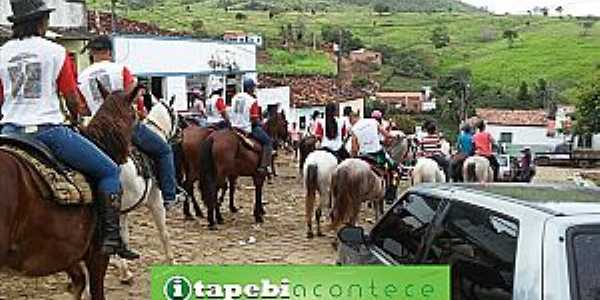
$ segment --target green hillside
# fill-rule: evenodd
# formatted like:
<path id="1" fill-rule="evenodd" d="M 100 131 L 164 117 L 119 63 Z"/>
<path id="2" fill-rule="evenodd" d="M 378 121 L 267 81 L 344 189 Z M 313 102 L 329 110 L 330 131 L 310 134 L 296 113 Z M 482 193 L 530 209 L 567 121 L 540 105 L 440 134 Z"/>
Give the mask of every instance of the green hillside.
<path id="1" fill-rule="evenodd" d="M 271 3 L 327 3 L 336 10 L 302 11 L 291 11 L 278 14 L 271 19 L 268 11 L 243 11 L 219 8 L 220 1 L 166 0 L 156 0 L 154 5 L 149 4 L 143 9 L 118 9 L 121 14 L 133 19 L 156 23 L 166 28 L 199 32 L 204 35 L 218 36 L 225 30 L 239 30 L 262 33 L 266 38 L 269 51 L 281 45 L 283 27 L 302 28 L 305 41 L 295 48 L 301 48 L 300 62 L 317 73 L 331 74 L 331 65 L 324 54 L 307 54 L 305 49 L 310 47 L 313 34 L 319 41 L 323 25 L 334 25 L 351 30 L 366 46 L 373 47 L 387 46 L 400 51 L 416 51 L 424 58 L 435 75 L 430 78 L 407 78 L 403 76 L 390 76 L 390 68 L 384 65 L 379 76 L 386 79 L 386 88 L 417 88 L 422 84 L 430 84 L 437 76 L 455 68 L 467 67 L 472 70 L 475 84 L 496 87 L 507 87 L 516 89 L 522 81 L 532 84 L 542 77 L 561 90 L 567 90 L 600 68 L 600 57 L 596 54 L 600 46 L 600 25 L 593 26 L 587 36 L 583 36 L 580 21 L 566 17 L 562 19 L 537 16 L 494 16 L 479 12 L 413 13 L 401 12 L 379 15 L 374 13 L 371 7 L 360 5 L 372 1 L 354 0 L 312 1 L 308 0 L 261 1 Z M 285 59 L 286 67 L 277 62 L 260 66 L 261 70 L 293 74 L 306 72 L 307 68 L 294 65 L 295 54 Z M 438 26 L 445 26 L 450 36 L 450 46 L 435 50 L 430 39 L 432 30 Z M 511 49 L 502 37 L 506 29 L 516 30 L 519 36 Z M 95 0 L 87 3 L 93 8 L 107 9 L 107 0 Z M 387 1 L 398 4 L 418 3 L 422 0 Z M 450 3 L 458 5 L 456 1 L 440 1 L 430 0 L 421 3 Z M 237 5 L 245 1 L 229 1 Z M 239 19 L 241 13 L 245 18 Z"/>

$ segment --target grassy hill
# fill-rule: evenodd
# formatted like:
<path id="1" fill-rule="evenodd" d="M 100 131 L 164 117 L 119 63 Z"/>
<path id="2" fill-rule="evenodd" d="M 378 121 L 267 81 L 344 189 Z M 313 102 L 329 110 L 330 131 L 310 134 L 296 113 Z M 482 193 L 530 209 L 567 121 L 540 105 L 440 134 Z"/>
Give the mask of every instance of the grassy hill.
<path id="1" fill-rule="evenodd" d="M 143 9 L 119 9 L 120 13 L 130 18 L 155 23 L 167 28 L 193 31 L 193 23 L 202 23 L 201 31 L 210 35 L 219 35 L 225 30 L 235 29 L 261 33 L 266 37 L 272 57 L 278 58 L 260 67 L 264 71 L 290 74 L 311 72 L 330 74 L 333 67 L 324 54 L 302 52 L 298 55 L 291 55 L 287 57 L 273 48 L 280 45 L 282 27 L 291 26 L 305 28 L 305 39 L 311 41 L 313 33 L 318 39 L 323 25 L 336 25 L 349 29 L 369 47 L 386 45 L 399 50 L 413 50 L 423 54 L 438 75 L 459 67 L 467 67 L 472 70 L 476 84 L 516 88 L 523 80 L 531 84 L 542 77 L 561 90 L 568 89 L 600 68 L 600 57 L 596 54 L 600 46 L 600 24 L 593 27 L 588 36 L 581 36 L 582 29 L 577 20 L 526 16 L 492 16 L 482 12 L 423 13 L 396 13 L 380 15 L 373 13 L 366 0 L 337 0 L 327 1 L 305 0 L 261 1 L 271 3 L 303 4 L 324 2 L 336 10 L 309 12 L 292 11 L 279 14 L 270 20 L 268 11 L 236 11 L 219 8 L 220 1 L 166 0 L 156 0 L 154 5 L 149 4 Z M 388 79 L 385 88 L 418 88 L 422 84 L 431 83 L 432 79 L 395 77 L 389 77 L 389 68 L 383 66 L 380 76 Z M 436 50 L 430 42 L 431 31 L 438 26 L 446 26 L 451 38 L 449 47 Z M 512 49 L 501 37 L 506 29 L 516 30 L 519 36 Z M 462 5 L 455 1 L 396 0 L 387 2 L 397 4 L 434 2 L 442 6 L 446 3 Z M 104 9 L 108 8 L 106 0 L 87 1 L 90 7 Z M 241 20 L 235 18 L 238 13 L 244 14 L 246 18 Z M 230 1 L 238 5 L 247 1 Z M 308 68 L 297 65 L 296 60 Z"/>

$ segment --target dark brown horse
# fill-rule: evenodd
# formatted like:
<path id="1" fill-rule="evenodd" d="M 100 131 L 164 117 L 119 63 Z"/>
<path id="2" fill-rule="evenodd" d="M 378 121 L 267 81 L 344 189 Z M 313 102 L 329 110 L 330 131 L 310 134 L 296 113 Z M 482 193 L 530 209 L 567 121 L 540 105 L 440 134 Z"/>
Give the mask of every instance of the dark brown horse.
<path id="1" fill-rule="evenodd" d="M 269 111 L 268 118 L 264 124 L 263 127 L 266 133 L 272 138 L 273 142 L 273 149 L 278 150 L 284 148 L 287 143 L 289 139 L 288 128 L 288 123 L 285 116 L 284 112 Z M 277 156 L 277 152 L 273 157 L 271 165 L 272 172 L 273 176 L 277 176 L 275 165 L 275 161 Z"/>
<path id="2" fill-rule="evenodd" d="M 302 174 L 305 161 L 308 156 L 311 152 L 315 151 L 318 143 L 318 139 L 314 136 L 310 135 L 309 136 L 305 136 L 300 142 L 298 147 L 299 147 L 300 158 L 299 159 L 299 170 L 300 174 Z"/>
<path id="3" fill-rule="evenodd" d="M 262 191 L 266 175 L 257 172 L 260 160 L 260 146 L 256 145 L 254 150 L 245 145 L 238 135 L 232 130 L 221 130 L 214 132 L 205 140 L 201 144 L 199 167 L 200 177 L 200 187 L 202 194 L 203 201 L 207 207 L 207 218 L 209 225 L 209 229 L 216 230 L 215 219 L 219 224 L 223 224 L 223 220 L 220 210 L 220 206 L 217 197 L 217 191 L 219 186 L 223 186 L 226 179 L 236 178 L 244 176 L 253 178 L 255 189 L 255 198 L 254 215 L 256 223 L 262 223 L 263 219 L 264 211 L 262 203 Z M 230 188 L 230 203 L 234 202 L 234 190 L 235 182 L 232 182 L 232 188 Z"/>
<path id="4" fill-rule="evenodd" d="M 0 150 L 0 209 L 0 269 L 7 268 L 21 275 L 39 277 L 66 271 L 72 281 L 71 291 L 80 298 L 86 284 L 85 268 L 89 273 L 89 280 L 92 299 L 104 300 L 104 280 L 109 258 L 101 252 L 100 242 L 96 230 L 96 214 L 92 206 L 61 206 L 52 200 L 44 197 L 41 190 L 36 187 L 41 178 L 29 163 L 6 152 Z M 131 104 L 138 91 L 137 87 L 129 96 L 121 92 L 116 92 L 106 98 L 103 105 L 84 132 L 117 163 L 124 163 L 128 155 L 135 117 Z"/>

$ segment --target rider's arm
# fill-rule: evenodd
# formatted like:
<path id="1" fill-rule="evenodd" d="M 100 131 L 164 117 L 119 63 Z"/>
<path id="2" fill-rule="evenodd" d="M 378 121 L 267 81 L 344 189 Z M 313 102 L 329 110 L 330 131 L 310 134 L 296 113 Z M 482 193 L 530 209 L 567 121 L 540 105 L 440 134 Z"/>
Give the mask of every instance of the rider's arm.
<path id="1" fill-rule="evenodd" d="M 351 152 L 352 156 L 356 157 L 358 155 L 359 147 L 358 139 L 357 137 L 353 135 L 352 138 L 352 143 Z"/>
<path id="2" fill-rule="evenodd" d="M 83 103 L 80 99 L 76 81 L 75 79 L 73 62 L 66 54 L 65 57 L 62 68 L 56 81 L 58 90 L 63 96 L 66 100 L 67 107 L 70 113 L 72 123 L 77 124 L 79 121 L 79 117 Z"/>
<path id="3" fill-rule="evenodd" d="M 386 139 L 388 139 L 392 138 L 391 134 L 386 130 L 385 129 L 382 125 L 379 125 L 378 128 L 379 133 L 383 135 L 382 136 Z"/>
<path id="4" fill-rule="evenodd" d="M 216 107 L 219 112 L 225 121 L 230 121 L 227 111 L 227 107 L 225 102 L 223 98 L 218 98 L 217 102 L 216 103 Z"/>

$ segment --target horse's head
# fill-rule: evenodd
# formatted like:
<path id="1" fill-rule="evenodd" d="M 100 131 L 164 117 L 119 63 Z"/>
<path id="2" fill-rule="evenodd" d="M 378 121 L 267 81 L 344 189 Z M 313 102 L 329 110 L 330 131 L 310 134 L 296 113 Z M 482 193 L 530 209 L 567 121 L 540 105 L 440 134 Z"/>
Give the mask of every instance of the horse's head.
<path id="1" fill-rule="evenodd" d="M 103 104 L 94 116 L 87 127 L 82 129 L 82 132 L 117 163 L 121 164 L 125 163 L 129 154 L 129 149 L 136 119 L 136 115 L 132 105 L 137 97 L 140 87 L 136 87 L 129 94 L 121 90 L 110 92 L 98 81 L 98 87 L 101 94 L 104 99 Z"/>
<path id="2" fill-rule="evenodd" d="M 175 112 L 173 108 L 168 104 L 163 101 L 159 101 L 158 104 L 153 106 L 151 110 L 148 114 L 145 120 L 145 123 L 150 125 L 156 129 L 157 133 L 167 141 L 173 139 L 177 134 L 180 127 L 179 125 L 178 116 Z"/>

